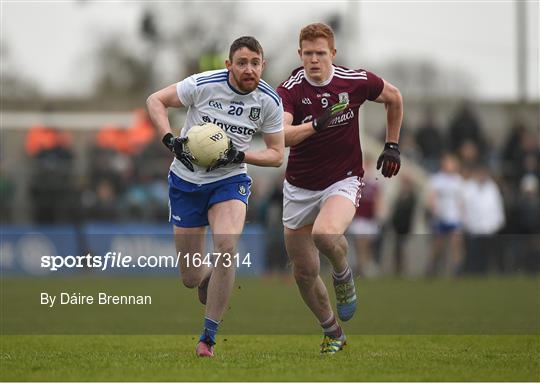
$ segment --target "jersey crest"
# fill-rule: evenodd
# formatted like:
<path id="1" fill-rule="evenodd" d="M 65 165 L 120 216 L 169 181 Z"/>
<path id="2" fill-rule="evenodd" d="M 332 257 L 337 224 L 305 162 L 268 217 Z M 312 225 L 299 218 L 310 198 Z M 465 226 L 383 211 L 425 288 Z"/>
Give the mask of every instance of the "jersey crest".
<path id="1" fill-rule="evenodd" d="M 349 103 L 349 94 L 346 92 L 342 92 L 344 93 L 339 93 L 338 98 L 339 96 L 339 102 L 342 103 Z"/>
<path id="2" fill-rule="evenodd" d="M 258 120 L 260 116 L 261 108 L 257 107 L 251 107 L 249 115 L 249 119 L 253 121 L 257 121 Z"/>
<path id="3" fill-rule="evenodd" d="M 186 117 L 180 135 L 184 137 L 192 126 L 201 124 L 201 122 L 212 123 L 222 128 L 237 150 L 242 151 L 248 150 L 253 135 L 258 131 L 267 134 L 277 133 L 283 130 L 283 109 L 280 98 L 274 90 L 261 79 L 257 88 L 250 93 L 243 93 L 234 88 L 229 82 L 229 71 L 224 70 L 210 71 L 193 75 L 181 81 L 176 84 L 177 95 L 182 105 L 188 107 Z M 188 170 L 175 158 L 170 170 L 184 180 L 196 184 L 205 184 L 246 172 L 246 164 L 233 164 L 208 172 L 200 167 L 196 167 L 194 173 Z M 244 189 L 243 193 L 249 195 L 249 190 Z M 218 139 L 217 136 L 210 139 Z"/>

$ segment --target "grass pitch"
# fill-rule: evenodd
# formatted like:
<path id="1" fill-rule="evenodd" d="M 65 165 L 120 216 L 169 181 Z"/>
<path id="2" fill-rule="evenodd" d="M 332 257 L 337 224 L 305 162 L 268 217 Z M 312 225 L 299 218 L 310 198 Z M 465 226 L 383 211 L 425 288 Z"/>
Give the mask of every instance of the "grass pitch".
<path id="1" fill-rule="evenodd" d="M 194 349 L 202 323 L 203 308 L 197 301 L 195 291 L 181 288 L 176 278 L 105 278 L 79 277 L 48 279 L 2 278 L 0 380 L 5 381 L 540 381 L 540 279 L 528 277 L 443 280 L 379 280 L 358 282 L 359 309 L 355 317 L 343 325 L 349 340 L 345 350 L 334 356 L 320 356 L 317 349 L 321 339 L 318 325 L 302 302 L 293 281 L 280 279 L 238 279 L 231 303 L 219 336 L 214 360 L 195 358 Z M 67 306 L 49 309 L 39 304 L 39 292 L 79 291 L 90 294 L 103 290 L 112 293 L 151 294 L 154 299 L 151 306 Z"/>
<path id="2" fill-rule="evenodd" d="M 196 336 L 89 336 L 2 336 L 2 371 L 0 378 L 5 381 L 494 381 L 540 381 L 540 340 L 538 336 L 349 336 L 349 345 L 335 356 L 319 356 L 317 346 L 320 336 L 229 336 L 219 338 L 214 359 L 199 359 L 194 354 Z"/>

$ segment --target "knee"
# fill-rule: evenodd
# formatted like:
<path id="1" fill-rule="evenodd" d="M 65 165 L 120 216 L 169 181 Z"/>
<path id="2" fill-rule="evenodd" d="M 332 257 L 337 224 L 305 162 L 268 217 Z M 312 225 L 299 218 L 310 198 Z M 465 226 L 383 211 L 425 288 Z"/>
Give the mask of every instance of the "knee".
<path id="1" fill-rule="evenodd" d="M 303 286 L 308 286 L 314 283 L 318 276 L 319 272 L 318 266 L 314 265 L 294 265 L 294 276 L 296 281 L 298 285 Z"/>
<path id="2" fill-rule="evenodd" d="M 224 238 L 214 242 L 214 251 L 223 255 L 223 254 L 227 253 L 231 255 L 231 256 L 234 254 L 236 246 L 236 242 L 232 239 L 228 238 Z"/>
<path id="3" fill-rule="evenodd" d="M 334 243 L 335 243 L 337 239 L 337 235 L 331 233 L 325 228 L 314 228 L 312 232 L 312 239 L 314 243 L 318 250 L 327 255 L 329 254 L 334 247 Z"/>
<path id="4" fill-rule="evenodd" d="M 198 278 L 191 276 L 188 274 L 184 274 L 181 276 L 182 284 L 186 287 L 191 289 L 197 287 L 199 287 L 198 286 L 200 282 Z"/>

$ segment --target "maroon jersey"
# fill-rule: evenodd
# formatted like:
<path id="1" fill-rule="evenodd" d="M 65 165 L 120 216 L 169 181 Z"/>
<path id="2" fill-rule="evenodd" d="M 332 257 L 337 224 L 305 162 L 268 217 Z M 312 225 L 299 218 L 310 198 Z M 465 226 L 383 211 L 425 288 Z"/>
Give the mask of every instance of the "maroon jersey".
<path id="1" fill-rule="evenodd" d="M 363 177 L 362 156 L 359 134 L 359 125 L 358 118 L 359 108 L 365 100 L 375 100 L 383 90 L 383 80 L 371 72 L 363 70 L 352 70 L 338 66 L 333 66 L 333 73 L 329 81 L 324 85 L 319 86 L 309 82 L 302 67 L 295 69 L 290 77 L 278 87 L 277 92 L 282 98 L 284 111 L 293 114 L 293 125 L 298 125 L 310 121 L 315 117 L 320 116 L 326 108 L 340 101 L 348 99 L 349 107 L 339 115 L 334 117 L 326 129 L 311 136 L 296 145 L 291 147 L 286 172 L 286 178 L 289 183 L 298 187 L 311 190 L 322 190 L 334 183 L 351 176 Z"/>

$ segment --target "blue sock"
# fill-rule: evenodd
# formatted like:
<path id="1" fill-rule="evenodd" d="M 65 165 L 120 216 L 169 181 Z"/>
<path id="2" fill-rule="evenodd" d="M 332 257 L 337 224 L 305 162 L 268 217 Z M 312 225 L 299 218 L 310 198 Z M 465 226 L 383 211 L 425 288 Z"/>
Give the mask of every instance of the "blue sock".
<path id="1" fill-rule="evenodd" d="M 215 345 L 215 337 L 217 333 L 219 326 L 219 322 L 217 322 L 209 318 L 205 317 L 204 326 L 204 328 L 199 340 L 211 345 Z"/>

